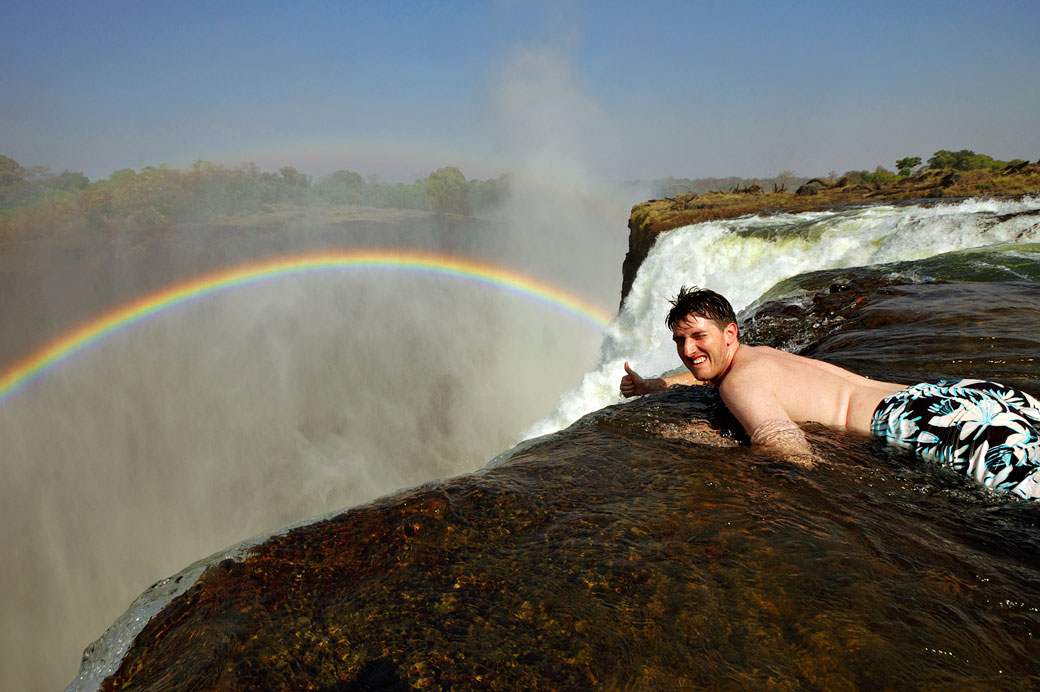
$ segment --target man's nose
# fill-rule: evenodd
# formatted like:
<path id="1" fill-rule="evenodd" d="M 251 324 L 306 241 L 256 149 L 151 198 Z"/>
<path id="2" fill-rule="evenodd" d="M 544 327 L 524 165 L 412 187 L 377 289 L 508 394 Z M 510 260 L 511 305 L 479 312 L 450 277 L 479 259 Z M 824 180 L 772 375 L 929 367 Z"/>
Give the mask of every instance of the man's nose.
<path id="1" fill-rule="evenodd" d="M 686 340 L 684 343 L 684 352 L 687 357 L 691 357 L 694 355 L 696 348 L 694 342 L 691 340 Z"/>

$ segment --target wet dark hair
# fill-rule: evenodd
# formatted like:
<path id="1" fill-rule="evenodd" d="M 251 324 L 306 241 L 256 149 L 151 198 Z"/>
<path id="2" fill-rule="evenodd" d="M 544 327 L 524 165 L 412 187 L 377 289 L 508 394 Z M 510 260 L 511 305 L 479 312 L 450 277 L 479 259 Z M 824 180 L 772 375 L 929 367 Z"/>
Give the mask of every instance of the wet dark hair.
<path id="1" fill-rule="evenodd" d="M 731 305 L 725 297 L 708 289 L 701 289 L 695 286 L 688 288 L 683 285 L 675 299 L 670 301 L 673 306 L 666 318 L 667 326 L 672 329 L 691 315 L 699 315 L 715 323 L 721 330 L 731 323 L 736 323 L 736 317 Z"/>

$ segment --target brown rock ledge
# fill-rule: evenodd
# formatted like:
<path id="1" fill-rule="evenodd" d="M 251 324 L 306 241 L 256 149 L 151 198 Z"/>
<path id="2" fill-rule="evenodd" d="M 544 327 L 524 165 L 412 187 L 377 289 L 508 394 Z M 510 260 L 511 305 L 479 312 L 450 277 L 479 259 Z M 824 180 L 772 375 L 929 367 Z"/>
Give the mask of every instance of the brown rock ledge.
<path id="1" fill-rule="evenodd" d="M 726 193 L 687 194 L 665 199 L 649 200 L 633 207 L 629 221 L 629 249 L 624 260 L 621 301 L 627 296 L 639 266 L 660 234 L 681 227 L 706 221 L 732 219 L 752 214 L 792 213 L 830 210 L 883 203 L 921 201 L 930 202 L 981 196 L 1009 198 L 1040 192 L 1040 161 L 1007 167 L 1001 171 L 983 170 L 964 171 L 930 170 L 889 183 L 865 183 L 846 176 L 836 181 L 814 178 L 793 193 L 785 190 L 766 192 L 755 186 Z"/>

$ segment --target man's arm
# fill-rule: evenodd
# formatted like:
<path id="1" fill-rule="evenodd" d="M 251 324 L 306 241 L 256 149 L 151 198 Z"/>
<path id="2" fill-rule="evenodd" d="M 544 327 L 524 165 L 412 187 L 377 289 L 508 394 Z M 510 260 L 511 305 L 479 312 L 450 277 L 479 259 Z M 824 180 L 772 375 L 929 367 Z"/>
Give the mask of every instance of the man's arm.
<path id="1" fill-rule="evenodd" d="M 792 463 L 811 468 L 815 465 L 812 458 L 812 449 L 800 427 L 788 418 L 787 420 L 777 419 L 768 420 L 757 427 L 751 435 L 752 446 Z"/>
<path id="2" fill-rule="evenodd" d="M 812 450 L 802 430 L 790 417 L 777 399 L 771 387 L 757 378 L 742 378 L 737 381 L 727 382 L 720 392 L 724 402 L 749 435 L 753 447 L 793 463 L 810 468 L 815 465 L 812 460 Z"/>
<path id="3" fill-rule="evenodd" d="M 704 383 L 694 377 L 692 373 L 686 372 L 659 378 L 645 379 L 632 370 L 627 362 L 623 365 L 627 374 L 621 378 L 620 391 L 626 397 L 632 397 L 667 389 L 675 385 L 700 385 Z"/>

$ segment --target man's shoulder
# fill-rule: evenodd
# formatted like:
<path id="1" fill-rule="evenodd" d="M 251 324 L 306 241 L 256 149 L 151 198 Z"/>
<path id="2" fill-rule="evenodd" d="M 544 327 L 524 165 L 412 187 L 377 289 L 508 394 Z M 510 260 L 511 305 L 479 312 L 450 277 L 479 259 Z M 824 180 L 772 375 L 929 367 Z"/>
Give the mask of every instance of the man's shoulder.
<path id="1" fill-rule="evenodd" d="M 772 395 L 776 382 L 781 375 L 781 370 L 767 354 L 748 350 L 742 347 L 740 355 L 734 358 L 729 371 L 718 388 L 724 400 L 755 398 Z"/>
<path id="2" fill-rule="evenodd" d="M 720 387 L 720 393 L 725 401 L 743 400 L 748 401 L 757 401 L 778 399 L 786 383 L 790 383 L 795 374 L 786 358 L 791 354 L 765 346 L 742 347 L 741 357 L 735 358 L 730 371 Z"/>
<path id="3" fill-rule="evenodd" d="M 734 363 L 735 369 L 741 372 L 753 374 L 757 377 L 768 376 L 775 378 L 783 378 L 818 370 L 822 368 L 838 371 L 847 372 L 838 367 L 820 360 L 799 355 L 767 346 L 742 346 Z"/>
<path id="4" fill-rule="evenodd" d="M 795 354 L 764 345 L 750 345 L 742 344 L 740 349 L 746 356 L 756 360 L 774 361 L 787 359 L 793 357 Z"/>
<path id="5" fill-rule="evenodd" d="M 727 379 L 733 379 L 737 381 L 743 381 L 752 378 L 756 378 L 773 373 L 778 373 L 781 369 L 778 356 L 781 352 L 766 346 L 748 346 L 742 345 L 735 356 Z"/>

